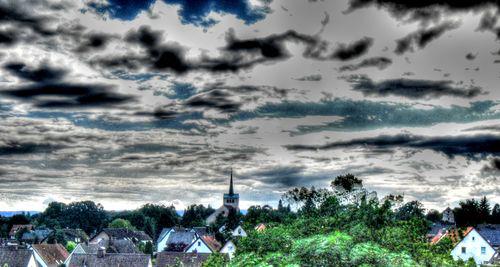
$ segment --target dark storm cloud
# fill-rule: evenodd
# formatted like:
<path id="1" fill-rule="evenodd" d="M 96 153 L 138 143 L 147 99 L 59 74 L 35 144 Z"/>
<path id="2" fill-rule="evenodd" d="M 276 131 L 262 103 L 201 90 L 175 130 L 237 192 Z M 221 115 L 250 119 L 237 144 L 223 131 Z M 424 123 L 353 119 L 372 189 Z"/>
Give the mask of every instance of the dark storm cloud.
<path id="1" fill-rule="evenodd" d="M 186 48 L 178 44 L 172 43 L 162 44 L 162 32 L 153 30 L 148 26 L 142 26 L 137 30 L 133 30 L 127 33 L 124 39 L 127 42 L 139 45 L 144 48 L 145 54 L 128 54 L 115 56 L 111 55 L 93 58 L 89 63 L 106 68 L 124 68 L 136 70 L 143 66 L 145 66 L 154 71 L 171 71 L 177 74 L 183 74 L 187 72 L 196 70 L 212 72 L 238 72 L 239 70 L 251 68 L 258 64 L 277 61 L 286 59 L 291 56 L 284 45 L 287 42 L 297 42 L 305 45 L 304 57 L 325 60 L 328 58 L 320 58 L 320 54 L 325 48 L 321 47 L 322 42 L 315 37 L 298 33 L 294 31 L 288 31 L 284 33 L 271 35 L 263 38 L 248 39 L 240 40 L 235 37 L 233 31 L 229 31 L 226 40 L 227 42 L 225 46 L 221 48 L 222 56 L 215 58 L 204 56 L 197 60 L 191 62 L 186 59 L 185 54 Z"/>
<path id="2" fill-rule="evenodd" d="M 372 67 L 376 67 L 380 70 L 382 70 L 386 68 L 390 65 L 392 64 L 392 60 L 390 58 L 382 57 L 375 57 L 371 58 L 367 58 L 356 64 L 345 65 L 340 67 L 339 70 L 340 72 L 347 71 L 355 71 L 362 68 Z"/>
<path id="3" fill-rule="evenodd" d="M 42 83 L 16 87 L 0 90 L 0 95 L 11 97 L 31 102 L 34 106 L 45 108 L 69 108 L 96 107 L 100 106 L 107 107 L 114 105 L 127 103 L 133 101 L 133 97 L 127 95 L 123 95 L 112 91 L 112 86 L 100 84 L 82 84 L 58 82 L 60 83 Z"/>
<path id="4" fill-rule="evenodd" d="M 293 79 L 295 80 L 300 81 L 321 81 L 322 79 L 322 75 L 320 74 L 312 74 L 314 75 L 309 75 L 298 78 Z"/>
<path id="5" fill-rule="evenodd" d="M 442 24 L 432 27 L 426 29 L 424 28 L 410 34 L 396 41 L 396 48 L 394 52 L 397 54 L 403 54 L 409 51 L 414 51 L 414 45 L 418 46 L 418 48 L 423 49 L 427 44 L 443 35 L 447 31 L 458 28 L 458 23 L 446 22 L 442 23 Z"/>
<path id="6" fill-rule="evenodd" d="M 276 167 L 272 167 L 268 169 L 255 171 L 239 175 L 239 179 L 245 180 L 249 179 L 258 181 L 266 184 L 267 185 L 280 186 L 291 187 L 296 186 L 300 186 L 306 184 L 314 184 L 315 182 L 325 180 L 333 177 L 324 173 L 307 173 L 307 168 L 304 166 L 278 166 Z"/>
<path id="7" fill-rule="evenodd" d="M 323 145 L 289 145 L 285 147 L 290 150 L 303 151 L 310 151 L 336 149 L 343 149 L 357 147 L 390 149 L 405 148 L 419 149 L 417 150 L 428 149 L 442 153 L 451 158 L 455 156 L 463 156 L 468 158 L 477 159 L 489 155 L 496 155 L 500 154 L 500 136 L 496 135 L 453 136 L 435 137 L 410 135 L 408 134 L 400 134 L 398 135 L 382 135 L 371 138 L 354 139 L 348 141 L 334 142 Z"/>
<path id="8" fill-rule="evenodd" d="M 467 12 L 473 10 L 477 10 L 485 8 L 489 6 L 500 8 L 500 3 L 496 0 L 464 0 L 460 1 L 452 0 L 437 1 L 431 0 L 414 1 L 402 0 L 350 0 L 349 5 L 349 11 L 353 11 L 357 9 L 372 6 L 386 9 L 397 18 L 401 19 L 406 18 L 412 20 L 418 20 L 423 21 L 436 20 L 440 17 L 442 12 Z"/>
<path id="9" fill-rule="evenodd" d="M 24 27 L 28 28 L 41 35 L 47 36 L 55 34 L 46 28 L 46 24 L 49 20 L 47 17 L 37 16 L 31 12 L 27 12 L 23 10 L 20 4 L 15 2 L 2 1 L 0 4 L 0 23 L 9 23 L 19 27 Z"/>
<path id="10" fill-rule="evenodd" d="M 267 5 L 268 1 L 262 2 L 267 4 L 261 7 L 252 7 L 249 2 L 244 0 L 223 1 L 211 0 L 194 1 L 174 0 L 164 0 L 165 3 L 180 6 L 179 15 L 181 22 L 185 24 L 192 24 L 198 26 L 209 27 L 219 22 L 215 20 L 207 17 L 210 12 L 235 15 L 239 19 L 243 20 L 247 24 L 251 24 L 263 19 L 271 10 Z M 111 0 L 104 3 L 101 1 L 91 1 L 88 5 L 90 8 L 100 13 L 107 13 L 112 18 L 124 20 L 132 20 L 141 12 L 149 9 L 157 0 L 136 1 L 131 2 L 126 0 Z"/>
<path id="11" fill-rule="evenodd" d="M 43 64 L 37 68 L 33 68 L 28 66 L 23 63 L 19 62 L 11 62 L 4 65 L 3 68 L 11 73 L 16 76 L 25 80 L 36 82 L 45 82 L 61 80 L 65 76 L 67 72 L 66 70 L 58 68 L 54 68 L 46 64 Z"/>
<path id="12" fill-rule="evenodd" d="M 64 148 L 62 146 L 49 144 L 42 144 L 27 142 L 16 142 L 12 141 L 4 144 L 0 144 L 0 156 L 11 155 L 26 154 L 49 153 L 59 149 Z"/>
<path id="13" fill-rule="evenodd" d="M 438 81 L 424 80 L 402 79 L 383 80 L 379 82 L 375 82 L 365 75 L 351 75 L 345 79 L 352 84 L 352 89 L 363 93 L 363 95 L 372 96 L 386 96 L 391 95 L 400 96 L 412 99 L 415 99 L 426 98 L 424 99 L 446 96 L 465 98 L 473 98 L 483 93 L 480 87 L 461 88 L 453 87 L 453 81 Z"/>
<path id="14" fill-rule="evenodd" d="M 96 50 L 100 50 L 104 49 L 109 42 L 110 40 L 114 38 L 114 36 L 102 33 L 90 33 L 82 36 L 80 42 L 79 46 L 74 50 L 78 53 L 85 53 Z"/>
<path id="15" fill-rule="evenodd" d="M 188 99 L 185 103 L 186 106 L 197 108 L 202 108 L 215 109 L 219 110 L 223 112 L 234 112 L 238 111 L 242 104 L 231 99 L 232 95 L 222 90 L 212 90 L 208 92 L 196 95 Z"/>
<path id="16" fill-rule="evenodd" d="M 17 32 L 11 29 L 7 29 L 9 30 L 0 30 L 0 45 L 9 46 L 13 45 L 17 43 L 19 37 Z"/>
<path id="17" fill-rule="evenodd" d="M 470 106 L 466 107 L 453 105 L 449 107 L 432 106 L 428 108 L 417 108 L 410 105 L 387 102 L 363 101 L 336 98 L 336 99 L 317 102 L 284 101 L 280 103 L 268 103 L 249 111 L 241 111 L 230 116 L 230 121 L 243 121 L 258 118 L 299 118 L 309 116 L 339 116 L 343 119 L 316 125 L 300 125 L 294 134 L 303 134 L 324 131 L 342 131 L 371 130 L 384 127 L 425 127 L 447 122 L 464 123 L 496 119 L 500 119 L 500 115 L 495 110 L 495 106 L 499 103 L 491 101 L 472 102 Z"/>
<path id="18" fill-rule="evenodd" d="M 343 61 L 347 61 L 361 56 L 368 52 L 368 50 L 373 44 L 373 39 L 368 37 L 365 37 L 361 39 L 351 43 L 347 45 L 345 44 L 340 44 L 337 48 L 333 53 L 331 57 L 335 59 Z"/>

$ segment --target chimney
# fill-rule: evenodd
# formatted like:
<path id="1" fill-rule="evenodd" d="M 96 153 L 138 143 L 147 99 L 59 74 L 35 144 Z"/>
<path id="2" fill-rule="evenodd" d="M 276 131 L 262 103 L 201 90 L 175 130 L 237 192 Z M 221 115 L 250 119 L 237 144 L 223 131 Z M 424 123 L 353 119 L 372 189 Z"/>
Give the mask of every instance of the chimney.
<path id="1" fill-rule="evenodd" d="M 103 258 L 105 257 L 106 249 L 105 247 L 99 247 L 97 253 L 97 257 L 99 258 Z"/>

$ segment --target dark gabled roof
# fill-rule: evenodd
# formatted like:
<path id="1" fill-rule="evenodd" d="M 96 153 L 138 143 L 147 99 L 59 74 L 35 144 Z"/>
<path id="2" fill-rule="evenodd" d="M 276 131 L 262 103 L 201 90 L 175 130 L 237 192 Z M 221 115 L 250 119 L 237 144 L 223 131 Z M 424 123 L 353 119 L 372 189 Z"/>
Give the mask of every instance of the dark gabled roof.
<path id="1" fill-rule="evenodd" d="M 69 255 L 68 251 L 60 244 L 34 244 L 32 247 L 47 265 L 57 265 L 62 264 L 66 260 Z"/>
<path id="2" fill-rule="evenodd" d="M 69 267 L 89 267 L 93 266 L 106 267 L 147 267 L 150 261 L 150 255 L 144 254 L 134 254 L 116 253 L 114 254 L 107 254 L 103 257 L 98 257 L 97 254 L 73 254 L 70 260 L 67 265 Z"/>
<path id="3" fill-rule="evenodd" d="M 170 244 L 181 244 L 190 245 L 196 237 L 196 233 L 194 232 L 174 232 L 170 234 L 169 237 L 166 242 L 167 246 Z"/>
<path id="4" fill-rule="evenodd" d="M 24 249 L 4 248 L 0 248 L 0 266 L 3 266 L 7 264 L 7 266 L 12 267 L 25 267 L 28 265 L 29 261 L 33 254 L 32 250 Z"/>
<path id="5" fill-rule="evenodd" d="M 161 240 L 172 230 L 174 230 L 174 232 L 183 232 L 188 231 L 188 229 L 181 227 L 174 227 L 172 228 L 163 228 L 161 232 L 158 237 L 157 241 Z"/>
<path id="6" fill-rule="evenodd" d="M 193 226 L 192 231 L 196 232 L 198 236 L 203 236 L 208 234 L 208 232 L 207 227 L 194 227 Z"/>
<path id="7" fill-rule="evenodd" d="M 53 231 L 49 229 L 38 229 L 28 232 L 24 233 L 21 238 L 21 239 L 26 241 L 35 240 L 37 237 L 39 241 L 41 241 L 48 236 Z"/>
<path id="8" fill-rule="evenodd" d="M 105 228 L 101 231 L 104 232 L 111 237 L 115 239 L 131 239 L 131 240 L 135 239 L 138 241 L 152 241 L 152 238 L 143 231 L 129 230 L 131 229 L 121 228 Z"/>
<path id="9" fill-rule="evenodd" d="M 475 228 L 479 233 L 492 247 L 496 247 L 500 246 L 500 224 L 480 224 Z"/>
<path id="10" fill-rule="evenodd" d="M 203 262 L 205 262 L 210 255 L 210 253 L 195 253 L 173 252 L 161 252 L 157 254 L 156 265 L 158 267 L 163 267 L 178 266 L 180 262 L 185 267 L 198 267 L 202 266 Z"/>

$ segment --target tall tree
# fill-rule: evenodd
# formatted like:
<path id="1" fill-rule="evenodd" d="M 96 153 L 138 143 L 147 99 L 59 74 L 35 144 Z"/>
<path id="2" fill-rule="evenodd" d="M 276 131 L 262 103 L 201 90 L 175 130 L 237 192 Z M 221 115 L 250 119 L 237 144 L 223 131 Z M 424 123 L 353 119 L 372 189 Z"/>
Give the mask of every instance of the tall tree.
<path id="1" fill-rule="evenodd" d="M 481 200 L 479 204 L 479 213 L 480 217 L 479 221 L 482 223 L 489 221 L 490 217 L 490 205 L 485 195 Z"/>

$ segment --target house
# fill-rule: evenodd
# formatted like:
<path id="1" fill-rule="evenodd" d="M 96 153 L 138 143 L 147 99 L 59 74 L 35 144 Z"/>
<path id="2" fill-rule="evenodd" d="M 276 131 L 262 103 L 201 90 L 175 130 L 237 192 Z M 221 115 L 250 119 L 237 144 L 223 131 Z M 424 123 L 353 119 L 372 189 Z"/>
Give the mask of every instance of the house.
<path id="1" fill-rule="evenodd" d="M 68 251 L 60 244 L 33 244 L 32 248 L 35 259 L 39 267 L 57 267 L 64 263 L 69 255 Z"/>
<path id="2" fill-rule="evenodd" d="M 256 225 L 254 229 L 258 232 L 262 232 L 263 231 L 267 228 L 265 224 L 261 223 L 257 224 L 259 225 Z"/>
<path id="3" fill-rule="evenodd" d="M 188 231 L 176 231 L 178 232 L 174 232 L 170 233 L 166 242 L 164 251 L 183 252 L 184 252 L 186 248 L 194 242 L 194 241 L 198 239 L 198 235 L 194 232 Z"/>
<path id="4" fill-rule="evenodd" d="M 157 240 L 157 252 L 159 252 L 164 251 L 167 246 L 167 241 L 171 233 L 176 232 L 183 232 L 188 231 L 187 229 L 180 227 L 175 227 L 171 228 L 163 228 Z"/>
<path id="5" fill-rule="evenodd" d="M 207 260 L 210 255 L 209 253 L 196 253 L 174 252 L 161 252 L 157 254 L 156 265 L 158 267 L 182 266 L 187 267 L 201 267 L 206 260 Z"/>
<path id="6" fill-rule="evenodd" d="M 105 248 L 106 253 L 115 253 L 142 254 L 142 253 L 131 240 L 125 239 L 118 240 L 110 241 L 102 240 L 98 243 L 79 243 L 71 253 L 66 261 L 69 262 L 70 258 L 75 254 L 96 254 L 99 248 Z"/>
<path id="7" fill-rule="evenodd" d="M 54 243 L 60 243 L 64 245 L 68 242 L 71 241 L 75 243 L 87 242 L 89 240 L 89 236 L 81 229 L 77 229 L 66 228 L 62 229 L 57 229 L 53 231 L 44 239 L 43 239 L 41 243 L 47 244 Z"/>
<path id="8" fill-rule="evenodd" d="M 479 225 L 475 228 L 469 226 L 463 234 L 463 238 L 455 246 L 451 252 L 452 257 L 456 260 L 461 259 L 466 261 L 471 257 L 478 265 L 487 263 L 493 259 L 500 245 L 500 225 Z"/>
<path id="9" fill-rule="evenodd" d="M 228 241 L 227 241 L 225 245 L 221 248 L 220 253 L 228 255 L 229 259 L 232 259 L 236 250 L 236 245 L 230 240 Z"/>
<path id="10" fill-rule="evenodd" d="M 28 249 L 14 248 L 0 248 L 0 266 L 19 267 L 38 267 L 33 254 L 33 251 Z"/>
<path id="11" fill-rule="evenodd" d="M 10 231 L 9 232 L 9 237 L 12 239 L 16 239 L 16 234 L 23 229 L 30 231 L 34 229 L 33 225 L 29 224 L 16 224 L 12 226 Z"/>
<path id="12" fill-rule="evenodd" d="M 238 213 L 239 209 L 239 194 L 234 193 L 233 178 L 233 174 L 231 169 L 229 191 L 228 193 L 223 195 L 223 205 L 216 210 L 206 219 L 206 224 L 209 225 L 215 223 L 218 216 L 222 216 L 227 217 L 229 214 L 230 209 L 235 209 Z"/>
<path id="13" fill-rule="evenodd" d="M 237 226 L 235 229 L 231 230 L 231 235 L 234 237 L 246 237 L 247 235 L 246 231 L 240 226 Z M 223 226 L 219 228 L 219 232 L 223 232 L 226 231 L 226 228 L 223 224 Z"/>
<path id="14" fill-rule="evenodd" d="M 117 240 L 128 239 L 134 242 L 134 244 L 144 242 L 153 242 L 152 238 L 143 231 L 132 230 L 124 228 L 104 228 L 104 229 L 91 238 L 89 242 L 92 243 L 97 243 L 103 240 Z"/>
<path id="15" fill-rule="evenodd" d="M 184 251 L 184 252 L 189 253 L 213 253 L 218 252 L 221 248 L 221 246 L 219 242 L 212 236 L 204 235 L 206 236 L 198 236 L 198 238 L 191 243 Z"/>
<path id="16" fill-rule="evenodd" d="M 92 254 L 82 254 L 76 253 L 71 256 L 70 260 L 66 262 L 66 267 L 85 267 L 98 266 L 109 267 L 113 266 L 134 267 L 152 267 L 151 256 L 146 254 L 128 253 L 106 253 L 105 248 L 99 248 L 97 252 Z"/>
<path id="17" fill-rule="evenodd" d="M 52 233 L 52 230 L 48 229 L 36 229 L 31 231 L 23 233 L 22 238 L 21 236 L 21 241 L 31 244 L 35 244 L 39 243 L 47 237 Z"/>
<path id="18" fill-rule="evenodd" d="M 454 229 L 454 225 L 452 225 L 445 223 L 441 222 L 437 222 L 432 224 L 428 232 L 427 233 L 427 237 L 428 241 L 432 244 L 436 244 L 440 239 L 444 237 L 444 236 L 450 229 Z"/>

